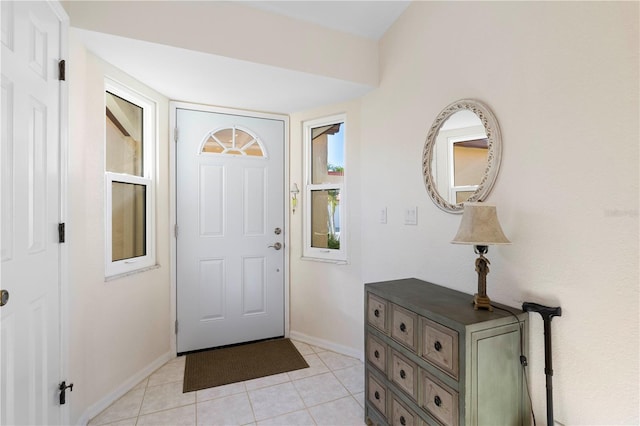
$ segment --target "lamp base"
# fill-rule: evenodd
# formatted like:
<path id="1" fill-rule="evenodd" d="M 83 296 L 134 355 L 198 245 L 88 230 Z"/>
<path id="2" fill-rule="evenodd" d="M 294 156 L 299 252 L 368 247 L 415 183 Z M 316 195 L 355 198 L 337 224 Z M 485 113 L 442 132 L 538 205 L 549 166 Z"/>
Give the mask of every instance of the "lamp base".
<path id="1" fill-rule="evenodd" d="M 475 262 L 476 270 L 478 277 L 478 292 L 474 296 L 473 302 L 475 310 L 482 309 L 488 309 L 491 313 L 493 310 L 490 299 L 487 295 L 486 290 L 486 276 L 489 271 L 488 265 L 490 264 L 489 260 L 484 257 L 488 250 L 488 246 L 474 246 L 475 253 L 479 255 Z"/>
<path id="2" fill-rule="evenodd" d="M 474 310 L 482 309 L 486 309 L 490 311 L 491 312 L 493 312 L 493 307 L 491 306 L 491 302 L 490 298 L 486 295 L 481 295 L 476 293 L 474 296 L 473 300 Z"/>

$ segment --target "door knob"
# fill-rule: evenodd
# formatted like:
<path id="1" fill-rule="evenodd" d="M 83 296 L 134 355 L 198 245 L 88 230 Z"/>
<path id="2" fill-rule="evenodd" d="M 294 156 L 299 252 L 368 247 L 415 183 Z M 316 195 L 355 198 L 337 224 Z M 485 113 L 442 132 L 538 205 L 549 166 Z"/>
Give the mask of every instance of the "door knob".
<path id="1" fill-rule="evenodd" d="M 0 307 L 5 305 L 8 303 L 9 297 L 9 292 L 6 290 L 0 290 Z"/>
<path id="2" fill-rule="evenodd" d="M 267 246 L 270 248 L 274 248 L 276 250 L 280 250 L 282 248 L 282 244 L 279 242 L 277 242 L 272 245 Z"/>

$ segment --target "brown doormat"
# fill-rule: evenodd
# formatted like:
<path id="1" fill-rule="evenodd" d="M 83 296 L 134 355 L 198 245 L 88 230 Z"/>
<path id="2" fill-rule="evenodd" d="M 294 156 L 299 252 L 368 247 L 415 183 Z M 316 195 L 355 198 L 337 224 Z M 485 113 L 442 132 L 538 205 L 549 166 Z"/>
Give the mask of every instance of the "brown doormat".
<path id="1" fill-rule="evenodd" d="M 277 339 L 199 352 L 186 355 L 183 389 L 184 393 L 267 376 L 310 367 L 289 339 Z"/>

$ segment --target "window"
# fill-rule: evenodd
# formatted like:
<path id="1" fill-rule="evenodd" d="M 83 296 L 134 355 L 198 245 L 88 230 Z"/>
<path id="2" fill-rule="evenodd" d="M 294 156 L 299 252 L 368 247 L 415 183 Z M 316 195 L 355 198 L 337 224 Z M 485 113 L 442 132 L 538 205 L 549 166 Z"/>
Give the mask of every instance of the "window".
<path id="1" fill-rule="evenodd" d="M 107 277 L 128 273 L 150 267 L 155 265 L 154 196 L 153 175 L 155 136 L 155 103 L 109 79 L 106 83 L 105 102 L 106 119 L 105 142 L 105 192 L 106 196 L 105 221 L 106 234 L 105 273 Z"/>
<path id="2" fill-rule="evenodd" d="M 340 115 L 304 123 L 305 167 L 305 184 L 304 192 L 306 201 L 303 208 L 304 212 L 304 258 L 341 262 L 346 261 L 346 243 L 347 239 L 345 213 L 346 200 L 345 187 L 345 115 Z"/>
<path id="3" fill-rule="evenodd" d="M 451 177 L 449 202 L 456 204 L 466 201 L 478 188 L 485 174 L 489 149 L 488 138 L 482 134 L 475 137 L 464 137 L 459 140 L 452 138 L 449 140 L 451 153 L 450 156 L 452 162 L 451 171 Z"/>
<path id="4" fill-rule="evenodd" d="M 231 155 L 242 156 L 258 157 L 262 158 L 266 157 L 264 148 L 260 140 L 248 130 L 242 129 L 236 126 L 232 128 L 225 128 L 213 131 L 207 136 L 202 149 L 202 153 Z"/>

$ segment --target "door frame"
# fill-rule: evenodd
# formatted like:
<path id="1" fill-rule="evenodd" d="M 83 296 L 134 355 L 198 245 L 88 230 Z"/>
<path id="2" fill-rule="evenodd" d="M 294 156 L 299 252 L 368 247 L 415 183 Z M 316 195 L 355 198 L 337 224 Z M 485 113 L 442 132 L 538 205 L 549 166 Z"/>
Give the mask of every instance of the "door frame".
<path id="1" fill-rule="evenodd" d="M 205 105 L 194 103 L 175 101 L 170 101 L 169 105 L 170 117 L 169 123 L 170 135 L 169 171 L 170 193 L 170 262 L 171 290 L 170 309 L 171 315 L 170 332 L 172 336 L 171 343 L 171 350 L 173 354 L 177 353 L 177 335 L 175 327 L 177 319 L 177 242 L 175 232 L 177 212 L 176 181 L 177 177 L 176 162 L 176 143 L 177 139 L 176 126 L 176 119 L 177 109 L 184 109 L 257 118 L 280 120 L 284 122 L 284 136 L 283 165 L 284 169 L 282 186 L 283 198 L 284 228 L 285 232 L 284 245 L 284 295 L 284 337 L 289 337 L 290 331 L 289 308 L 290 292 L 289 281 L 289 261 L 290 253 L 289 249 L 291 238 L 290 234 L 289 199 L 288 187 L 289 177 L 289 116 L 284 114 L 268 113 Z"/>
<path id="2" fill-rule="evenodd" d="M 60 340 L 60 376 L 59 381 L 73 382 L 74 378 L 70 376 L 69 356 L 70 352 L 70 308 L 69 304 L 71 289 L 69 281 L 69 263 L 68 244 L 70 233 L 72 237 L 72 226 L 70 222 L 68 184 L 70 148 L 69 143 L 69 87 L 66 79 L 60 81 L 59 104 L 59 146 L 58 150 L 59 160 L 59 223 L 65 223 L 65 242 L 59 244 L 59 294 Z M 70 18 L 66 11 L 58 0 L 47 0 L 60 22 L 60 58 L 68 63 L 69 55 L 69 36 Z M 70 407 L 74 400 L 61 407 L 61 425 L 70 424 Z M 68 71 L 67 65 L 64 71 Z"/>

